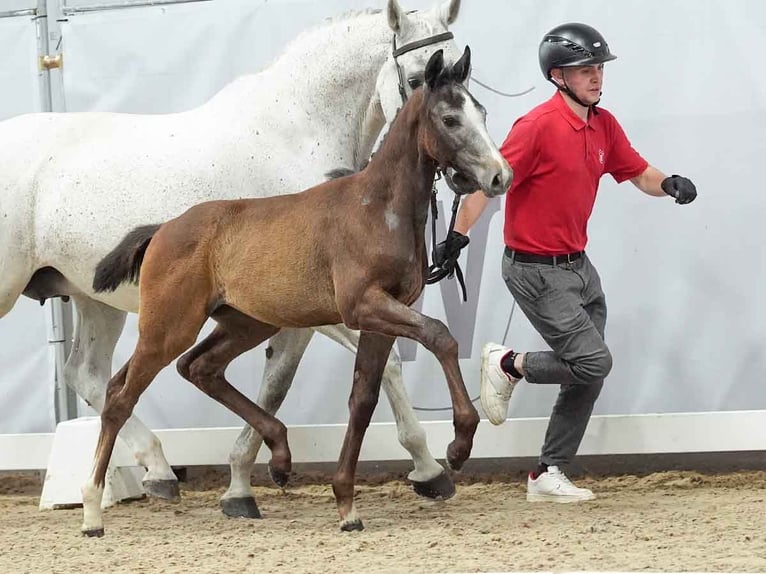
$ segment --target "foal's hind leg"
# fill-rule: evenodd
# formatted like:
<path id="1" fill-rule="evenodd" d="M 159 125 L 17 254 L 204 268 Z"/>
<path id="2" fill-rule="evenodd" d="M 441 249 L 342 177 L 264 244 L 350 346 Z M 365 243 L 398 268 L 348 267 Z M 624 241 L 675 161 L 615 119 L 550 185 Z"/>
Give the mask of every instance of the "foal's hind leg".
<path id="1" fill-rule="evenodd" d="M 126 313 L 82 295 L 74 296 L 76 316 L 73 345 L 64 370 L 64 378 L 67 384 L 94 409 L 101 412 L 104 406 L 106 383 L 111 376 L 113 352 L 124 325 Z M 160 441 L 135 415 L 130 415 L 119 434 L 132 451 L 138 463 L 146 468 L 147 472 L 142 481 L 145 491 L 152 496 L 168 499 L 179 498 L 178 482 L 163 453 Z"/>
<path id="2" fill-rule="evenodd" d="M 151 307 L 145 315 L 154 321 L 145 320 L 141 322 L 136 350 L 124 367 L 111 378 L 107 387 L 105 403 L 101 415 L 101 428 L 97 445 L 94 466 L 91 476 L 82 489 L 84 522 L 81 531 L 88 536 L 100 536 L 104 534 L 101 506 L 106 472 L 118 432 L 131 414 L 140 396 L 160 371 L 194 342 L 205 320 L 204 304 L 195 309 L 192 305 L 186 308 L 160 304 Z"/>
<path id="3" fill-rule="evenodd" d="M 412 456 L 414 469 L 407 475 L 418 495 L 437 500 L 448 499 L 454 495 L 455 489 L 452 479 L 430 453 L 426 440 L 425 430 L 416 417 L 405 388 L 402 376 L 401 361 L 396 350 L 392 348 L 383 372 L 382 387 L 388 398 L 396 421 L 399 442 Z M 350 329 L 344 325 L 321 326 L 314 329 L 339 343 L 352 352 L 357 352 L 360 333 Z"/>
<path id="4" fill-rule="evenodd" d="M 256 403 L 268 413 L 274 415 L 281 405 L 292 383 L 300 360 L 313 334 L 311 329 L 283 329 L 269 339 L 269 345 L 266 351 L 266 364 Z M 229 456 L 231 474 L 230 487 L 221 499 L 221 505 L 224 513 L 229 516 L 255 518 L 259 517 L 250 482 L 252 468 L 262 443 L 262 437 L 249 425 L 245 425 L 236 442 Z"/>
<path id="5" fill-rule="evenodd" d="M 345 531 L 362 530 L 363 524 L 355 509 L 354 500 L 354 481 L 357 464 L 364 435 L 369 424 L 379 397 L 381 379 L 386 360 L 395 338 L 363 331 L 360 336 L 355 366 L 351 396 L 349 400 L 349 422 L 341 451 L 337 470 L 333 482 L 333 488 L 340 517 L 340 528 Z"/>
<path id="6" fill-rule="evenodd" d="M 278 328 L 257 321 L 231 308 L 225 307 L 216 312 L 213 317 L 219 324 L 210 335 L 181 358 L 178 362 L 179 373 L 207 394 L 240 416 L 261 435 L 272 453 L 269 469 L 273 480 L 282 487 L 286 483 L 291 467 L 291 457 L 287 441 L 287 429 L 282 423 L 251 401 L 231 385 L 225 378 L 225 370 L 232 360 L 276 333 Z"/>

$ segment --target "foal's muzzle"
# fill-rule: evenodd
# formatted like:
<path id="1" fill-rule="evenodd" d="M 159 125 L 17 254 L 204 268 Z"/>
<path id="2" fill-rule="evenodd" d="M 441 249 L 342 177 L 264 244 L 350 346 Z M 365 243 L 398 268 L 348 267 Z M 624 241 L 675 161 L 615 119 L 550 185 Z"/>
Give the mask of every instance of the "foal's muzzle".
<path id="1" fill-rule="evenodd" d="M 487 197 L 495 197 L 503 194 L 507 192 L 511 185 L 513 180 L 513 171 L 504 159 L 493 169 L 488 171 L 487 180 L 481 187 Z"/>

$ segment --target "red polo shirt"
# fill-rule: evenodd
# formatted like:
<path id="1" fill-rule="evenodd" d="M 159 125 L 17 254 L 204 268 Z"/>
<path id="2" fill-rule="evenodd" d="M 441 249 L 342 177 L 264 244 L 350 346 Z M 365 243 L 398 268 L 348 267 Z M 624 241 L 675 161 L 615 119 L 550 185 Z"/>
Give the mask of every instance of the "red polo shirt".
<path id="1" fill-rule="evenodd" d="M 612 114 L 601 108 L 585 122 L 573 112 L 558 91 L 551 99 L 533 109 L 515 122 L 500 150 L 514 171 L 513 183 L 507 195 L 504 234 L 505 244 L 515 250 L 539 254 L 556 255 L 584 250 L 587 242 L 587 224 L 594 205 L 600 177 L 605 173 L 611 174 L 618 183 L 640 175 L 649 165 L 632 147 L 622 129 Z"/>

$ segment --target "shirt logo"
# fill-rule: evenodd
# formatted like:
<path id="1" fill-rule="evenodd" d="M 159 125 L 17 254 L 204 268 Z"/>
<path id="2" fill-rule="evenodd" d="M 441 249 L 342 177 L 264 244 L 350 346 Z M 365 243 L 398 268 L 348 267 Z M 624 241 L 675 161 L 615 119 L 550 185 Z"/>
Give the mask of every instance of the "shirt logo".
<path id="1" fill-rule="evenodd" d="M 603 149 L 599 149 L 598 155 L 599 159 L 599 163 L 602 165 L 604 164 L 605 154 Z"/>

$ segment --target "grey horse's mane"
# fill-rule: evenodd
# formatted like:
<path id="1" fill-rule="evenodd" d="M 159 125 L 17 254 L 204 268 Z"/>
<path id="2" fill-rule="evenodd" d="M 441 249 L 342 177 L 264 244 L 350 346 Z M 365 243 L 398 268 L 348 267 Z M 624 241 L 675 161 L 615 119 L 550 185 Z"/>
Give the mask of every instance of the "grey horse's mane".
<path id="1" fill-rule="evenodd" d="M 361 171 L 366 167 L 370 160 L 368 157 L 363 163 L 358 170 L 342 167 L 333 169 L 325 173 L 325 177 L 329 180 L 336 179 L 347 176 L 352 175 Z M 376 149 L 372 155 L 373 155 L 382 148 L 389 134 L 391 127 L 396 120 L 403 108 L 398 108 L 393 119 L 388 126 L 388 130 L 383 135 Z"/>
<path id="2" fill-rule="evenodd" d="M 292 44 L 300 42 L 304 37 L 313 33 L 327 26 L 364 16 L 380 14 L 383 11 L 380 9 L 370 9 L 356 10 L 350 10 L 338 16 L 327 17 L 317 24 L 308 28 L 302 32 L 287 44 L 284 51 L 289 51 L 292 45 Z"/>

